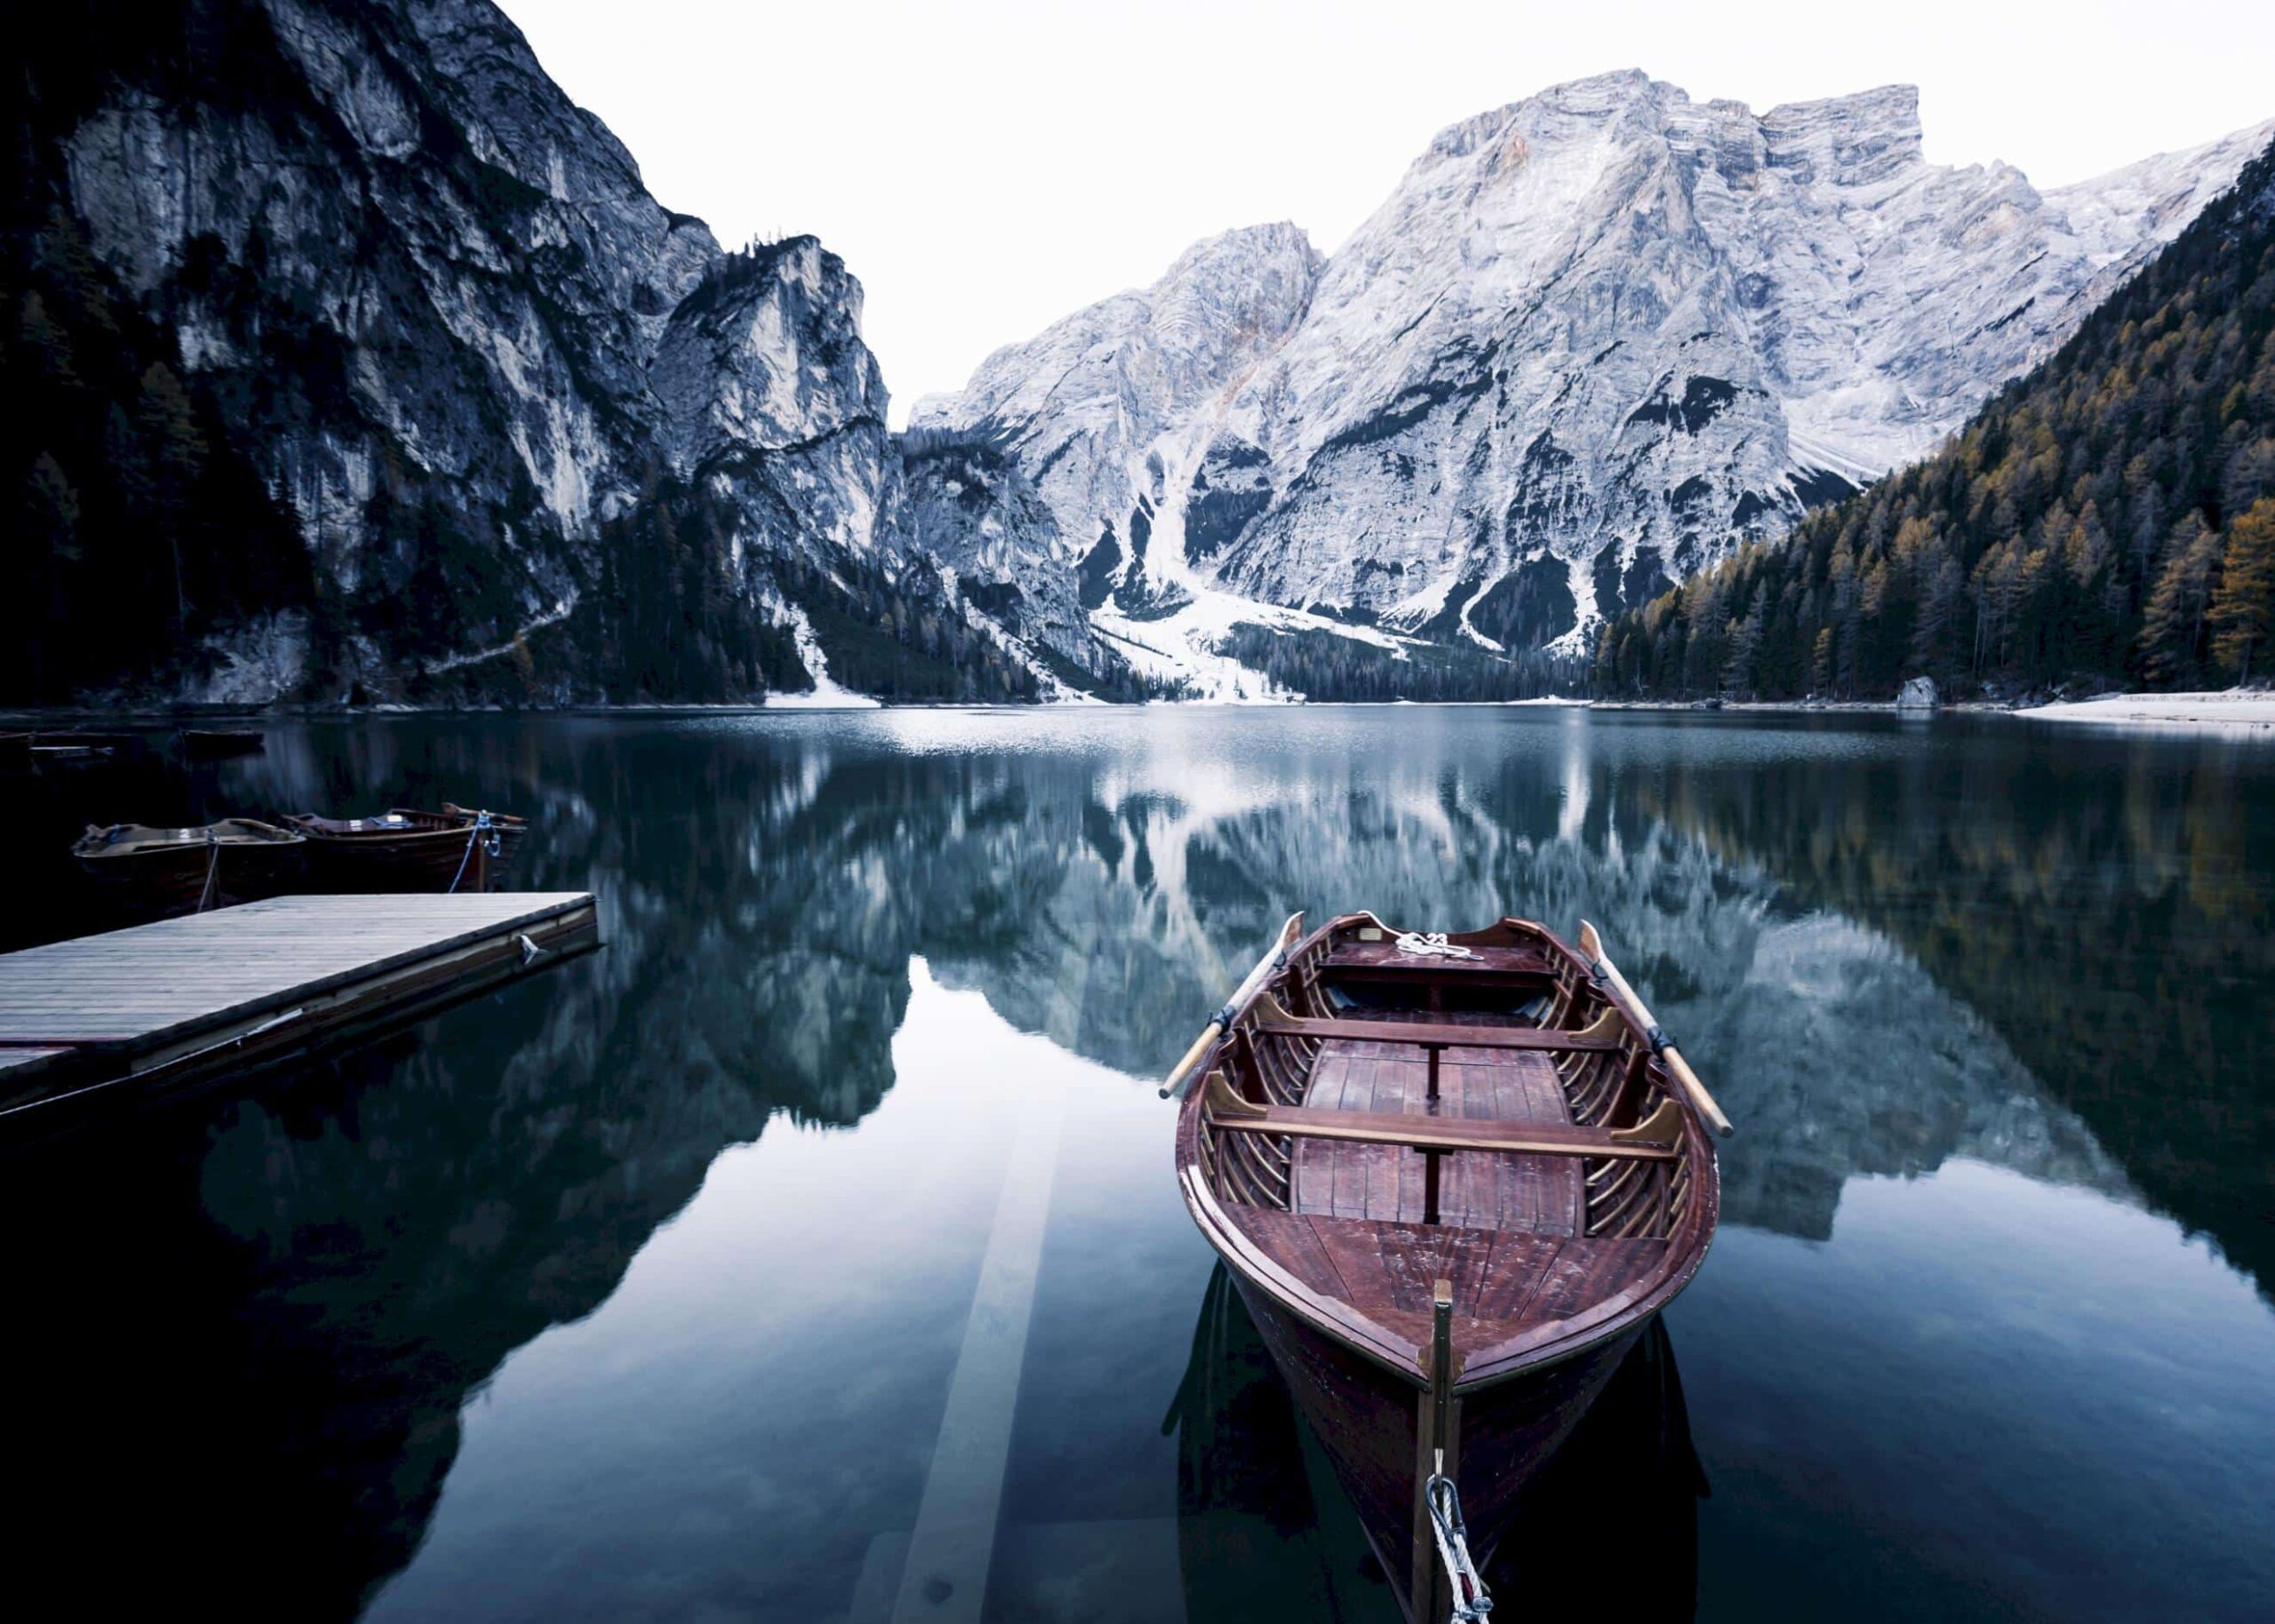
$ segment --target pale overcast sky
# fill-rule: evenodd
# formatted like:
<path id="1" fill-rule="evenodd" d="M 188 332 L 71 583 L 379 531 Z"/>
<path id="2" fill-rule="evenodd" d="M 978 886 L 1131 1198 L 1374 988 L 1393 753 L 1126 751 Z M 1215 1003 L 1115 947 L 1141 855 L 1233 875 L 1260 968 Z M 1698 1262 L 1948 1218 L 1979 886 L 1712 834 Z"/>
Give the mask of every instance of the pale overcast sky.
<path id="1" fill-rule="evenodd" d="M 1637 66 L 1702 100 L 1738 99 L 1759 109 L 1904 81 L 1920 85 L 1927 156 L 1942 163 L 2012 162 L 2041 186 L 2071 181 L 2275 116 L 2275 4 L 2192 0 L 2005 6 L 1990 0 L 1904 0 L 1898 4 L 1589 4 L 1587 0 L 1166 0 L 1147 4 L 725 4 L 718 0 L 501 0 L 554 77 L 627 143 L 662 203 L 705 218 L 725 243 L 810 231 L 842 256 L 867 290 L 865 336 L 880 357 L 898 425 L 918 394 L 957 388 L 988 352 L 1114 291 L 1150 282 L 1193 240 L 1238 225 L 1292 219 L 1329 251 L 1377 204 L 1436 130 L 1561 81 Z"/>

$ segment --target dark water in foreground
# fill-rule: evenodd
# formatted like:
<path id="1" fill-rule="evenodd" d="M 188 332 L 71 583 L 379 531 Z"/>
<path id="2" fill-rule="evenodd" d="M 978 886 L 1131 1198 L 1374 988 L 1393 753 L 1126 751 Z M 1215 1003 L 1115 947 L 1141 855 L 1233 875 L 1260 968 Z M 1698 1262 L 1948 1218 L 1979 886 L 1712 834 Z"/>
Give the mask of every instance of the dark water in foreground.
<path id="1" fill-rule="evenodd" d="M 1046 1117 L 1052 1180 L 1014 1398 L 988 1619 L 1395 1620 L 1357 1531 L 1175 1196 L 1159 1073 L 1289 911 L 1364 905 L 1412 925 L 1590 917 L 1735 1117 L 1720 1239 L 1656 1347 L 1595 1413 L 1501 1572 L 1507 1617 L 1561 1616 L 1559 1576 L 1581 1563 L 1597 1615 L 1729 1618 L 2264 1619 L 2275 1573 L 2275 748 L 1976 722 L 1401 709 L 820 714 L 703 720 L 423 719 L 277 728 L 267 755 L 177 779 L 143 767 L 44 783 L 15 816 L 56 821 L 476 800 L 533 816 L 522 886 L 597 891 L 608 950 L 435 1019 L 379 1052 L 3 1160 L 7 1586 L 18 1595 L 222 1603 L 243 1619 L 815 1620 L 891 1617 L 893 1563 L 919 1511 L 1018 1124 Z"/>

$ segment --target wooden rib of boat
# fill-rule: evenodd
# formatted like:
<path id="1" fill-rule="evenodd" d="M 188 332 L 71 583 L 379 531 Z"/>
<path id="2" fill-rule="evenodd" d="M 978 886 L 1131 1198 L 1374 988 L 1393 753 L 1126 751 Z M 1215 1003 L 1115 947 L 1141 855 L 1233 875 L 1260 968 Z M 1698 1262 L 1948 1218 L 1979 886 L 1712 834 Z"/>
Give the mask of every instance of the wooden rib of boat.
<path id="1" fill-rule="evenodd" d="M 371 817 L 337 819 L 306 814 L 289 816 L 283 821 L 309 840 L 313 878 L 320 888 L 347 892 L 456 891 L 478 892 L 492 889 L 510 864 L 527 828 L 523 819 L 507 815 L 461 808 L 447 801 L 440 812 L 396 808 Z"/>
<path id="2" fill-rule="evenodd" d="M 1300 915 L 1171 1075 L 1164 1093 L 1190 1080 L 1178 1120 L 1175 1159 L 1187 1209 L 1228 1266 L 1274 1359 L 1316 1429 L 1411 1620 L 1441 1620 L 1449 1605 L 1421 1489 L 1442 1458 L 1481 1566 L 1510 1524 L 1528 1480 L 1552 1457 L 1644 1329 L 1698 1269 L 1715 1228 L 1720 1184 L 1709 1130 L 1728 1131 L 1718 1107 L 1583 927 L 1584 955 L 1540 925 L 1513 919 L 1444 939 L 1458 954 L 1410 951 L 1371 913 L 1345 914 L 1300 940 Z"/>
<path id="3" fill-rule="evenodd" d="M 233 729 L 185 729 L 178 735 L 181 752 L 186 758 L 195 760 L 218 760 L 249 753 L 259 752 L 265 749 L 265 735 L 258 730 Z"/>
<path id="4" fill-rule="evenodd" d="M 84 872 L 107 888 L 116 902 L 139 912 L 161 912 L 217 906 L 276 895 L 299 880 L 306 864 L 307 844 L 300 834 L 252 819 L 231 818 L 196 827 L 154 827 L 138 824 L 91 826 L 72 849 Z"/>

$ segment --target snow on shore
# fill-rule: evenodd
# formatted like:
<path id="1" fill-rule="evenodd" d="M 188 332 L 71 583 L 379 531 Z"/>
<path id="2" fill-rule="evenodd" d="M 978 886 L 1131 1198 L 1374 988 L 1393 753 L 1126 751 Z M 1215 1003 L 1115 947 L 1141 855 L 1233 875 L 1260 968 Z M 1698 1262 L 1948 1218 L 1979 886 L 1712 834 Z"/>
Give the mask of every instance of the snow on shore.
<path id="1" fill-rule="evenodd" d="M 2085 701 L 2051 704 L 2014 712 L 2022 717 L 2068 722 L 2089 722 L 2134 726 L 2251 726 L 2275 728 L 2275 689 L 2234 689 L 2221 691 L 2119 695 Z"/>

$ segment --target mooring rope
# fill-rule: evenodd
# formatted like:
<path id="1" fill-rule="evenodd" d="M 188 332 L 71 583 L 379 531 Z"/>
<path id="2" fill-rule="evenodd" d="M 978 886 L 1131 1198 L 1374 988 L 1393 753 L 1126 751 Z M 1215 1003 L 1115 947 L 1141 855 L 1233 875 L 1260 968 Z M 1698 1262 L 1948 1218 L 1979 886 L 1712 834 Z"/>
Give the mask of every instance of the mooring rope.
<path id="1" fill-rule="evenodd" d="M 1471 1558 L 1456 1485 L 1441 1473 L 1434 1473 L 1425 1485 L 1425 1497 L 1439 1556 L 1448 1573 L 1453 1603 L 1450 1619 L 1457 1624 L 1475 1624 L 1489 1618 L 1493 1602 Z"/>
<path id="2" fill-rule="evenodd" d="M 1468 947 L 1449 943 L 1446 932 L 1426 933 L 1404 932 L 1395 935 L 1394 945 L 1402 953 L 1419 956 L 1431 956 L 1452 959 L 1473 959 L 1478 956 Z"/>
<path id="3" fill-rule="evenodd" d="M 483 810 L 476 813 L 475 824 L 470 828 L 467 845 L 447 893 L 454 895 L 483 832 L 489 832 L 490 838 L 484 848 L 488 856 L 494 858 L 499 856 L 502 848 L 502 837 L 488 811 Z"/>
<path id="4" fill-rule="evenodd" d="M 214 894 L 220 846 L 218 837 L 210 827 L 205 832 L 209 853 L 209 862 L 196 912 L 199 913 L 206 911 Z"/>

